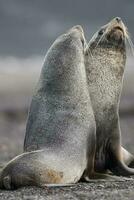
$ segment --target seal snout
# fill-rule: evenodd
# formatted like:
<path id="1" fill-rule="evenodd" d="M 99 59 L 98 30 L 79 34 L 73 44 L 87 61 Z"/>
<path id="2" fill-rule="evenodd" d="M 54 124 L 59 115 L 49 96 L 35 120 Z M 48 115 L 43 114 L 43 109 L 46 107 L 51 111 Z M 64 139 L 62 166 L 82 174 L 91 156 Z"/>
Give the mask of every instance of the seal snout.
<path id="1" fill-rule="evenodd" d="M 123 22 L 121 18 L 120 17 L 116 17 L 112 19 L 110 23 L 114 24 L 112 25 L 117 24 L 122 24 Z"/>
<path id="2" fill-rule="evenodd" d="M 115 19 L 118 23 L 122 22 L 121 18 L 120 17 L 116 17 Z"/>
<path id="3" fill-rule="evenodd" d="M 124 24 L 121 18 L 120 17 L 116 17 L 110 21 L 107 26 L 107 37 L 108 41 L 113 41 L 114 43 L 114 41 L 118 43 L 118 44 L 123 42 L 125 38 L 126 37 L 128 36 L 127 29 Z"/>
<path id="4" fill-rule="evenodd" d="M 109 30 L 111 26 L 111 30 L 114 29 L 117 31 L 117 35 L 120 36 L 118 35 L 122 35 L 122 40 L 124 36 L 125 37 L 128 37 L 128 33 L 127 28 L 120 17 L 116 17 L 112 20 L 111 21 L 109 24 Z"/>
<path id="5" fill-rule="evenodd" d="M 83 29 L 81 25 L 75 25 L 77 26 L 73 26 L 70 30 L 71 35 L 72 33 L 76 35 L 81 39 L 82 45 L 85 49 L 86 41 L 86 39 L 85 38 Z"/>
<path id="6" fill-rule="evenodd" d="M 112 31 L 114 29 L 115 30 L 119 30 L 124 33 L 125 25 L 123 23 L 122 19 L 119 17 L 117 17 L 112 20 L 111 21 L 109 24 L 109 28 L 108 26 L 109 32 L 111 28 Z"/>
<path id="7" fill-rule="evenodd" d="M 77 25 L 71 28 L 78 31 L 80 31 L 83 35 L 84 33 L 83 29 L 81 25 Z"/>
<path id="8" fill-rule="evenodd" d="M 70 30 L 66 32 L 72 33 L 73 32 L 77 32 L 83 35 L 84 35 L 84 33 L 83 29 L 81 25 L 76 25 L 74 26 L 70 29 L 68 29 Z"/>
<path id="9" fill-rule="evenodd" d="M 115 27 L 112 31 L 110 35 L 110 37 L 117 41 L 122 41 L 124 37 L 124 32 L 122 28 L 120 27 Z"/>

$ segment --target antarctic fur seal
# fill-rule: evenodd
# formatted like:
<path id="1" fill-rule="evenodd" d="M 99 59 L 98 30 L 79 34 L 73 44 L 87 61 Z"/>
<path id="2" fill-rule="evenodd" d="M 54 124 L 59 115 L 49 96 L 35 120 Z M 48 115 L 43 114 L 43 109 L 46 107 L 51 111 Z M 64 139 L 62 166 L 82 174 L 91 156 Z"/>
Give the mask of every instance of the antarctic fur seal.
<path id="1" fill-rule="evenodd" d="M 95 117 L 96 123 L 96 145 L 95 168 L 96 172 L 104 172 L 108 169 L 116 175 L 120 175 L 127 176 L 134 174 L 134 170 L 126 166 L 126 164 L 130 165 L 133 160 L 133 156 L 122 147 L 121 146 L 121 134 L 119 122 L 119 108 L 120 96 L 122 88 L 122 84 L 125 66 L 126 60 L 126 42 L 127 32 L 126 28 L 121 19 L 117 17 L 104 26 L 96 33 L 94 35 L 87 46 L 85 53 L 85 62 L 90 95 Z"/>
<path id="2" fill-rule="evenodd" d="M 25 142 L 25 150 L 30 151 L 22 154 L 10 161 L 3 170 L 0 177 L 0 188 L 11 189 L 17 188 L 23 186 L 33 185 L 43 187 L 47 184 L 65 184 L 74 183 L 79 180 L 86 169 L 92 173 L 94 167 L 95 145 L 95 131 L 96 125 L 88 91 L 84 61 L 84 46 L 85 40 L 82 28 L 79 26 L 75 26 L 66 33 L 60 36 L 49 49 L 45 58 L 44 65 L 41 74 L 39 82 L 37 86 L 35 94 L 33 98 L 30 110 L 27 128 L 27 132 Z"/>

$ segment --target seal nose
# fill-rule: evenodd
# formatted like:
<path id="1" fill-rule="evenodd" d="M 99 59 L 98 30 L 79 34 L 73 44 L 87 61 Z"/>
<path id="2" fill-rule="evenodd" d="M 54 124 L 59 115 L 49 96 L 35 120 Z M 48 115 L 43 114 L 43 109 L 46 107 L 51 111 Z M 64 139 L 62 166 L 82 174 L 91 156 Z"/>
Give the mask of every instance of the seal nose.
<path id="1" fill-rule="evenodd" d="M 83 33 L 83 29 L 81 25 L 77 25 L 73 27 L 73 28 L 78 30 Z"/>
<path id="2" fill-rule="evenodd" d="M 120 17 L 116 17 L 115 19 L 119 24 L 121 22 L 121 18 Z"/>

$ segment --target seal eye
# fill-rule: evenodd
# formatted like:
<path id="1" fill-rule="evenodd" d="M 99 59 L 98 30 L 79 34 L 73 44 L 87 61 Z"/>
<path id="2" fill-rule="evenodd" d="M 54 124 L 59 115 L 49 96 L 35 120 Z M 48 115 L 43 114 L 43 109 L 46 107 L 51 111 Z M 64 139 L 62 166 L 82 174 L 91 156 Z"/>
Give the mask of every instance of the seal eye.
<path id="1" fill-rule="evenodd" d="M 103 35 L 104 31 L 104 29 L 101 29 L 98 33 L 99 36 Z"/>

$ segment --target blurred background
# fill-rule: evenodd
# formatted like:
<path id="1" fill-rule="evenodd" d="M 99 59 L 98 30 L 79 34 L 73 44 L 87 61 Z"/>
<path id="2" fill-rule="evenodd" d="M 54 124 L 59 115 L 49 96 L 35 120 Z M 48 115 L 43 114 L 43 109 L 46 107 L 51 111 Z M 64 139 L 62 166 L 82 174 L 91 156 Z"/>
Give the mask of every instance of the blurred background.
<path id="1" fill-rule="evenodd" d="M 86 37 L 88 41 L 94 33 L 103 25 L 113 18 L 117 16 L 121 17 L 125 24 L 126 24 L 131 35 L 132 41 L 134 37 L 134 0 L 92 0 L 94 1 L 86 0 L 58 0 L 54 1 L 50 0 L 6 0 L 0 0 L 0 164 L 7 161 L 16 155 L 22 152 L 23 143 L 28 109 L 31 101 L 33 90 L 38 79 L 45 55 L 47 50 L 56 38 L 57 37 L 69 28 L 77 24 L 82 25 L 85 32 Z M 124 146 L 129 150 L 134 153 L 134 63 L 134 57 L 128 49 L 127 58 L 127 63 L 124 81 L 123 91 L 121 99 L 120 109 L 121 125 Z"/>

